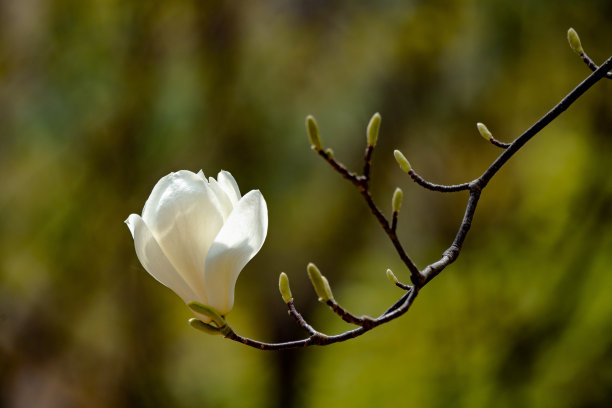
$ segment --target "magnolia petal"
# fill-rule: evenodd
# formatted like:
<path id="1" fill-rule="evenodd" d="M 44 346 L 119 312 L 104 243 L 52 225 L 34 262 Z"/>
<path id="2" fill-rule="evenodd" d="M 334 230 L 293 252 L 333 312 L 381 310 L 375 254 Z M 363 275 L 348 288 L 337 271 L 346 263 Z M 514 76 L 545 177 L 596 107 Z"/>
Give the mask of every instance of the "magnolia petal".
<path id="1" fill-rule="evenodd" d="M 223 216 L 223 219 L 226 220 L 233 209 L 234 205 L 223 188 L 219 184 L 214 178 L 210 177 L 209 180 L 209 185 L 210 189 L 214 192 L 219 204 L 219 209 Z"/>
<path id="2" fill-rule="evenodd" d="M 182 170 L 163 177 L 154 188 L 145 206 L 142 217 L 170 262 L 191 288 L 193 292 L 199 296 L 202 303 L 207 303 L 204 279 L 204 266 L 207 253 L 215 237 L 223 224 L 223 216 L 218 208 L 218 201 L 206 181 L 200 176 L 190 171 Z"/>
<path id="3" fill-rule="evenodd" d="M 192 301 L 198 298 L 170 262 L 165 255 L 147 226 L 141 217 L 136 214 L 131 214 L 125 222 L 130 230 L 134 239 L 134 243 L 137 256 L 146 271 L 158 281 L 173 291 L 187 303 Z"/>
<path id="4" fill-rule="evenodd" d="M 220 314 L 225 315 L 232 309 L 234 301 L 234 289 L 237 278 L 243 268 L 261 248 L 267 234 L 268 218 L 266 202 L 259 190 L 253 190 L 242 197 L 228 218 L 211 246 L 206 259 L 205 270 L 205 283 L 207 291 L 209 305 L 216 309 Z"/>
<path id="5" fill-rule="evenodd" d="M 233 176 L 229 172 L 221 170 L 218 174 L 217 180 L 232 202 L 233 206 L 235 206 L 241 198 L 239 188 Z"/>

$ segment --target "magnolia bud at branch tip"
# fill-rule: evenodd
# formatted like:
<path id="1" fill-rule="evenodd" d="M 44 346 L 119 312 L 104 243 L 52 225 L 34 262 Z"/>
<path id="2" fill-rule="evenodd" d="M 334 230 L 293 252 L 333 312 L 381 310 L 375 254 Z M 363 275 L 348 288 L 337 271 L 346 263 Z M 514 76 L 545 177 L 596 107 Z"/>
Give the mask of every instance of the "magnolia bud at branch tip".
<path id="1" fill-rule="evenodd" d="M 492 137 L 492 134 L 484 124 L 479 122 L 478 124 L 477 122 L 477 128 L 481 136 L 488 141 L 490 141 Z"/>
<path id="2" fill-rule="evenodd" d="M 567 33 L 567 36 L 569 44 L 573 51 L 580 55 L 584 53 L 579 37 L 576 31 L 572 28 L 570 28 Z"/>
<path id="3" fill-rule="evenodd" d="M 403 194 L 402 190 L 398 187 L 394 192 L 392 199 L 392 208 L 393 212 L 399 212 L 402 202 Z"/>
<path id="4" fill-rule="evenodd" d="M 289 280 L 287 275 L 283 272 L 280 274 L 279 281 L 279 286 L 280 292 L 285 303 L 289 303 L 289 302 L 293 301 L 293 299 L 289 284 Z"/>
<path id="5" fill-rule="evenodd" d="M 325 302 L 329 300 L 333 300 L 333 297 L 329 283 L 325 277 L 324 278 L 319 270 L 314 263 L 309 263 L 307 267 L 307 272 L 317 295 L 320 301 Z"/>
<path id="6" fill-rule="evenodd" d="M 388 278 L 392 283 L 396 284 L 399 282 L 397 278 L 394 274 L 391 269 L 387 269 L 386 272 L 386 274 Z"/>
<path id="7" fill-rule="evenodd" d="M 412 169 L 410 163 L 402 153 L 401 151 L 395 149 L 394 154 L 395 158 L 400 167 L 404 172 L 409 173 Z"/>
<path id="8" fill-rule="evenodd" d="M 368 146 L 375 146 L 377 142 L 381 121 L 381 116 L 379 113 L 375 113 L 372 117 L 368 125 L 367 130 L 367 140 Z"/>
<path id="9" fill-rule="evenodd" d="M 317 123 L 312 115 L 308 115 L 306 119 L 306 127 L 310 142 L 313 148 L 318 151 L 322 150 L 322 144 Z"/>

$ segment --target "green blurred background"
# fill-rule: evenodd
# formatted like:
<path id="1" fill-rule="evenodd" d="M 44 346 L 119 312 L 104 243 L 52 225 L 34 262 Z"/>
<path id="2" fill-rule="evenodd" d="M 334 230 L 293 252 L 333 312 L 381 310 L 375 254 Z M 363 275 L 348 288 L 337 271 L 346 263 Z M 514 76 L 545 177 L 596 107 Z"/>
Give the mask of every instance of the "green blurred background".
<path id="1" fill-rule="evenodd" d="M 517 407 L 591 407 L 612 405 L 612 171 L 612 82 L 603 80 L 524 148 L 493 180 L 482 199 L 460 259 L 423 290 L 409 314 L 358 339 L 326 347 L 282 352 L 262 352 L 192 330 L 186 323 L 191 314 L 178 297 L 151 278 L 139 264 L 125 220 L 130 213 L 139 213 L 158 178 L 176 169 L 202 170 L 211 177 L 221 169 L 231 170 L 243 192 L 260 188 L 269 204 L 269 236 L 259 255 L 245 268 L 238 282 L 235 307 L 228 320 L 238 333 L 267 341 L 282 341 L 305 336 L 290 319 L 276 287 L 279 272 L 288 272 L 298 308 L 319 329 L 335 334 L 348 327 L 317 301 L 304 273 L 307 262 L 314 261 L 329 278 L 337 299 L 356 314 L 379 315 L 402 294 L 384 276 L 388 266 L 405 282 L 409 276 L 357 192 L 309 149 L 303 121 L 307 113 L 317 117 L 324 143 L 349 167 L 360 169 L 367 122 L 375 111 L 384 118 L 373 170 L 373 196 L 388 215 L 394 187 L 405 190 L 399 230 L 408 252 L 421 267 L 437 259 L 453 238 L 464 209 L 466 194 L 442 195 L 418 188 L 396 166 L 391 151 L 399 147 L 423 176 L 435 182 L 454 183 L 475 179 L 501 151 L 479 137 L 474 123 L 482 120 L 501 141 L 514 139 L 590 73 L 566 44 L 566 29 L 576 28 L 588 53 L 598 62 L 611 55 L 612 4 L 609 0 L 391 1 L 222 1 L 3 0 L 0 7 L 0 405 L 10 407 L 305 407 L 314 406 Z"/>

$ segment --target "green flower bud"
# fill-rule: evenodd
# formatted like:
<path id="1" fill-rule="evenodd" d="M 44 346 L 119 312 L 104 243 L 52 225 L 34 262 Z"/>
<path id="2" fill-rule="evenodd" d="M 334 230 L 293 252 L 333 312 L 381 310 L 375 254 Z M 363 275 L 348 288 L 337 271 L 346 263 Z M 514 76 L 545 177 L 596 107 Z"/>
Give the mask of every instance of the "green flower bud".
<path id="1" fill-rule="evenodd" d="M 580 55 L 584 53 L 579 37 L 576 31 L 572 28 L 570 28 L 567 33 L 567 36 L 569 44 L 573 51 Z"/>
<path id="2" fill-rule="evenodd" d="M 226 326 L 227 324 L 224 318 L 213 308 L 207 305 L 205 305 L 199 302 L 194 301 L 189 303 L 188 302 L 188 307 L 195 312 L 203 315 L 209 318 L 217 324 L 219 328 Z"/>
<path id="3" fill-rule="evenodd" d="M 289 280 L 287 275 L 283 272 L 280 274 L 279 281 L 279 286 L 280 292 L 285 303 L 289 303 L 289 302 L 293 301 L 293 299 L 289 284 Z"/>
<path id="4" fill-rule="evenodd" d="M 217 327 L 204 323 L 201 321 L 195 318 L 190 318 L 189 321 L 190 326 L 194 328 L 204 332 L 208 334 L 214 335 L 219 334 L 223 334 L 223 332 Z"/>
<path id="5" fill-rule="evenodd" d="M 478 130 L 481 136 L 488 141 L 490 141 L 492 137 L 492 134 L 484 124 L 479 122 L 477 125 Z"/>
<path id="6" fill-rule="evenodd" d="M 392 199 L 392 206 L 393 212 L 399 212 L 402 202 L 403 197 L 403 193 L 401 189 L 399 187 L 394 191 Z"/>
<path id="7" fill-rule="evenodd" d="M 401 151 L 395 149 L 394 154 L 395 158 L 400 167 L 404 172 L 409 173 L 412 169 L 410 163 L 402 153 Z"/>
<path id="8" fill-rule="evenodd" d="M 322 144 L 317 123 L 312 115 L 308 115 L 306 119 L 306 127 L 310 142 L 313 148 L 318 151 L 322 150 Z"/>
<path id="9" fill-rule="evenodd" d="M 329 283 L 325 277 L 321 273 L 314 263 L 309 263 L 307 267 L 307 271 L 312 284 L 318 297 L 321 302 L 326 302 L 329 300 L 333 300 L 333 297 Z"/>
<path id="10" fill-rule="evenodd" d="M 392 271 L 391 269 L 387 269 L 386 272 L 386 274 L 388 278 L 393 284 L 397 284 L 399 281 Z"/>
<path id="11" fill-rule="evenodd" d="M 372 117 L 368 125 L 367 130 L 367 140 L 368 146 L 375 146 L 377 142 L 381 121 L 381 116 L 379 113 L 375 113 Z"/>

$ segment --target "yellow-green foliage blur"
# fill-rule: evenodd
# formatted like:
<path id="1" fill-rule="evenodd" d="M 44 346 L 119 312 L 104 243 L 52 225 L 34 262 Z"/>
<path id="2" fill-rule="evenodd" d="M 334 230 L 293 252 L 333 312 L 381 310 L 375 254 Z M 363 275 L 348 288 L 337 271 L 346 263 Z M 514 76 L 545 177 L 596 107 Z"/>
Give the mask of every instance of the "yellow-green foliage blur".
<path id="1" fill-rule="evenodd" d="M 268 203 L 270 223 L 267 243 L 238 279 L 235 308 L 227 319 L 238 333 L 270 342 L 296 339 L 305 335 L 288 316 L 277 286 L 279 272 L 287 272 L 297 306 L 314 326 L 332 335 L 350 327 L 317 301 L 306 274 L 306 263 L 314 261 L 328 278 L 337 300 L 356 314 L 379 315 L 402 294 L 384 275 L 388 267 L 404 282 L 409 276 L 356 190 L 310 150 L 303 119 L 310 113 L 317 118 L 324 147 L 332 147 L 339 160 L 358 171 L 366 142 L 366 126 L 373 112 L 383 116 L 372 172 L 374 200 L 389 215 L 392 193 L 398 185 L 405 192 L 398 230 L 408 252 L 421 267 L 437 259 L 453 238 L 464 209 L 466 193 L 443 195 L 418 188 L 396 165 L 392 150 L 400 148 L 417 171 L 431 181 L 452 184 L 476 179 L 501 151 L 479 137 L 475 124 L 483 121 L 497 139 L 507 142 L 518 136 L 590 73 L 566 42 L 567 28 L 575 27 L 588 54 L 599 63 L 611 55 L 612 1 L 595 1 L 291 1 L 232 2 L 213 1 L 11 0 L 0 2 L 0 405 L 10 407 L 526 407 L 612 406 L 612 110 L 612 81 L 602 81 L 516 155 L 485 190 L 461 257 L 423 290 L 409 314 L 358 339 L 326 347 L 276 353 L 259 351 L 189 328 L 191 313 L 178 297 L 150 277 L 139 264 L 125 218 L 139 212 L 159 177 L 183 168 L 213 176 L 222 168 L 233 173 L 243 192 L 260 188 Z"/>

